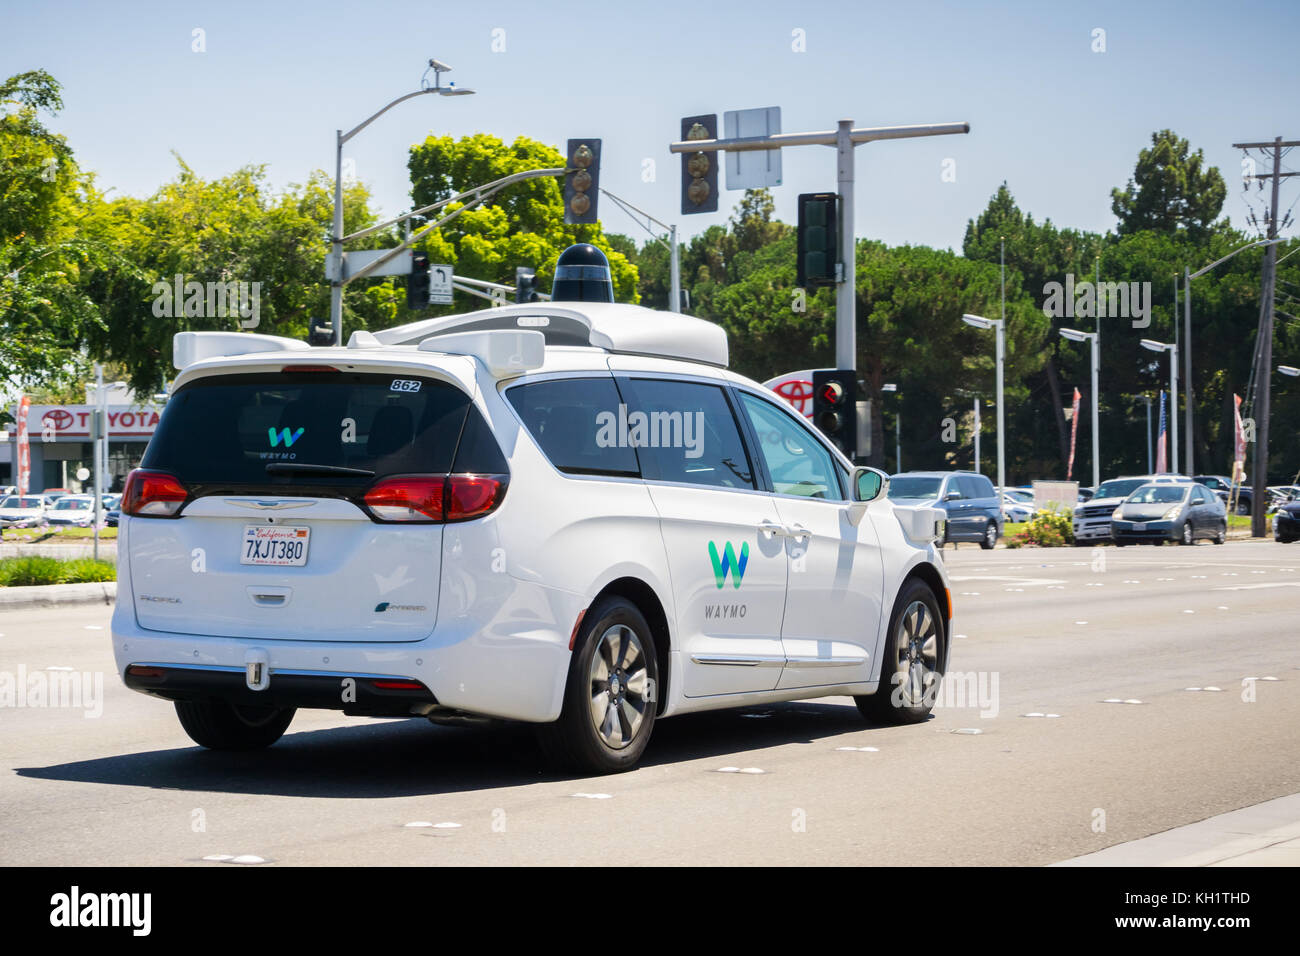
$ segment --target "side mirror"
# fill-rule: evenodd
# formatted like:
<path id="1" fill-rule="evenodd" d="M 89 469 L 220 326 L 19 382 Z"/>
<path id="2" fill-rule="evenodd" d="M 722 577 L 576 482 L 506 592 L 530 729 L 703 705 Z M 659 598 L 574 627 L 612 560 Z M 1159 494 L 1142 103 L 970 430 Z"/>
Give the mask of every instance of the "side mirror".
<path id="1" fill-rule="evenodd" d="M 953 491 L 946 494 L 943 500 L 947 501 L 960 500 L 962 496 L 959 492 Z"/>
<path id="2" fill-rule="evenodd" d="M 851 477 L 851 486 L 853 490 L 853 501 L 867 502 L 877 499 L 884 491 L 888 481 L 884 474 L 868 467 L 856 467 L 853 471 Z"/>
<path id="3" fill-rule="evenodd" d="M 877 499 L 887 492 L 888 478 L 883 473 L 867 467 L 856 467 L 851 474 L 850 481 L 852 499 L 848 509 L 848 518 L 855 527 L 859 525 L 867 510 L 867 503 Z"/>

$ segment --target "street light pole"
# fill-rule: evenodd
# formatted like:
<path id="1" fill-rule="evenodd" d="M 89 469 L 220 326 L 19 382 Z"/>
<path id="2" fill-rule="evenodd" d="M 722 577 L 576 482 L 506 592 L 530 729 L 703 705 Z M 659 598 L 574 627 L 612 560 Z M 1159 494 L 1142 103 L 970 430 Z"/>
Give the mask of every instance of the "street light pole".
<path id="1" fill-rule="evenodd" d="M 429 59 L 425 75 L 431 70 L 435 73 L 435 83 L 395 99 L 348 132 L 336 130 L 336 173 L 331 248 L 331 302 L 330 313 L 335 346 L 342 346 L 342 296 L 345 277 L 343 265 L 343 214 L 341 177 L 342 173 L 342 152 L 344 144 L 389 110 L 407 100 L 421 95 L 432 94 L 447 96 L 468 95 L 475 93 L 472 89 L 456 88 L 453 82 L 447 87 L 440 86 L 440 77 L 442 73 L 451 71 L 451 67 L 435 59 Z"/>
<path id="2" fill-rule="evenodd" d="M 1090 333 L 1074 329 L 1064 328 L 1059 331 L 1062 336 L 1076 342 L 1088 341 L 1090 345 L 1090 354 L 1092 401 L 1092 438 L 1093 488 L 1100 485 L 1099 430 L 1099 395 L 1100 331 Z"/>
<path id="3" fill-rule="evenodd" d="M 1178 359 L 1179 347 L 1176 343 L 1165 343 L 1149 339 L 1142 339 L 1140 344 L 1148 350 L 1158 352 L 1168 352 L 1170 356 L 1170 395 L 1177 396 Z M 1171 440 L 1170 454 L 1168 458 L 1168 463 L 1171 470 L 1176 469 L 1178 457 L 1177 434 L 1176 426 L 1177 422 L 1176 406 L 1172 406 L 1170 416 L 1173 426 L 1170 430 Z"/>
<path id="4" fill-rule="evenodd" d="M 980 433 L 981 429 L 980 412 L 980 399 L 976 397 L 973 403 L 974 437 L 974 469 L 977 474 L 981 474 L 980 467 Z"/>
<path id="5" fill-rule="evenodd" d="M 998 492 L 999 510 L 1001 514 L 1004 506 L 1003 497 L 1005 486 L 1005 444 L 1004 395 L 1003 391 L 1005 350 L 1004 331 L 1005 319 L 992 319 L 970 314 L 963 314 L 962 320 L 973 327 L 986 329 L 991 328 L 995 330 L 996 398 L 997 462 Z"/>

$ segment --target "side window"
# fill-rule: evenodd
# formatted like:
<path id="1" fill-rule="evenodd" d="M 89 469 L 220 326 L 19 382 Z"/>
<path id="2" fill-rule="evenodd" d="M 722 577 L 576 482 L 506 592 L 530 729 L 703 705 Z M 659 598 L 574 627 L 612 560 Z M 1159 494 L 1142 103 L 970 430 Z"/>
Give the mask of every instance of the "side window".
<path id="1" fill-rule="evenodd" d="M 638 450 L 643 478 L 737 489 L 754 489 L 756 484 L 735 417 L 722 389 L 715 385 L 659 379 L 619 378 L 618 384 L 626 403 L 626 412 L 618 414 L 614 427 Z"/>
<path id="2" fill-rule="evenodd" d="M 519 414 L 528 430 L 557 470 L 570 474 L 636 477 L 640 474 L 635 449 L 625 442 L 618 442 L 617 425 L 620 415 L 620 396 L 612 378 L 593 377 L 587 378 L 545 381 L 516 386 L 506 391 L 505 396 Z"/>
<path id="3" fill-rule="evenodd" d="M 1193 504 L 1206 504 L 1207 500 L 1203 492 L 1198 488 L 1193 491 L 1191 502 Z"/>
<path id="4" fill-rule="evenodd" d="M 829 500 L 843 500 L 836 464 L 830 453 L 814 439 L 807 429 L 768 402 L 741 392 L 741 402 L 758 437 L 759 447 L 776 493 Z"/>
<path id="5" fill-rule="evenodd" d="M 953 476 L 946 479 L 946 483 L 940 501 L 945 500 L 952 495 L 956 495 L 956 500 L 960 500 L 968 498 L 966 491 L 962 486 L 958 477 Z"/>
<path id="6" fill-rule="evenodd" d="M 996 499 L 997 495 L 990 482 L 981 476 L 963 476 L 961 480 L 963 495 L 969 498 L 987 499 L 992 498 Z"/>

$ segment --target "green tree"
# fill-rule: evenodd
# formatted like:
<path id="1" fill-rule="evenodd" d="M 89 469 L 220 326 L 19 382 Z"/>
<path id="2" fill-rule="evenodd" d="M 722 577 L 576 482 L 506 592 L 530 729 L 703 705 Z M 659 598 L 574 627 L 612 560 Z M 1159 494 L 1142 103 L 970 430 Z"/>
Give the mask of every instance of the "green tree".
<path id="1" fill-rule="evenodd" d="M 1112 210 L 1119 220 L 1118 233 L 1124 235 L 1146 230 L 1170 233 L 1185 231 L 1195 240 L 1200 241 L 1210 232 L 1222 207 L 1227 192 L 1224 180 L 1216 167 L 1204 168 L 1203 150 L 1192 152 L 1188 141 L 1167 129 L 1151 134 L 1151 148 L 1140 151 L 1133 175 L 1124 189 L 1112 189 Z"/>
<path id="2" fill-rule="evenodd" d="M 466 211 L 428 235 L 421 243 L 433 261 L 451 262 L 459 275 L 513 285 L 516 266 L 534 266 L 542 289 L 549 288 L 559 254 L 572 243 L 587 242 L 599 247 L 609 258 L 616 301 L 637 303 L 637 271 L 626 255 L 627 243 L 620 242 L 623 252 L 612 244 L 599 225 L 565 225 L 560 177 L 545 177 L 524 181 L 508 186 L 480 205 Z M 522 136 L 508 146 L 500 139 L 485 133 L 459 138 L 431 136 L 411 149 L 409 164 L 415 209 L 452 197 L 519 171 L 564 167 L 564 156 L 556 149 Z M 464 206 L 456 202 L 432 214 L 440 218 Z M 464 305 L 431 309 L 431 314 L 464 311 Z"/>

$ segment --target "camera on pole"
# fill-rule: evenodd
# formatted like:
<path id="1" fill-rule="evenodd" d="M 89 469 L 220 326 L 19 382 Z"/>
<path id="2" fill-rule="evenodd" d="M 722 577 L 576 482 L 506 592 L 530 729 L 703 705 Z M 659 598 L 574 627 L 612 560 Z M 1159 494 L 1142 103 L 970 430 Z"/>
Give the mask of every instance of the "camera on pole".
<path id="1" fill-rule="evenodd" d="M 850 370 L 821 370 L 813 372 L 813 424 L 853 462 L 857 453 L 857 372 Z"/>

